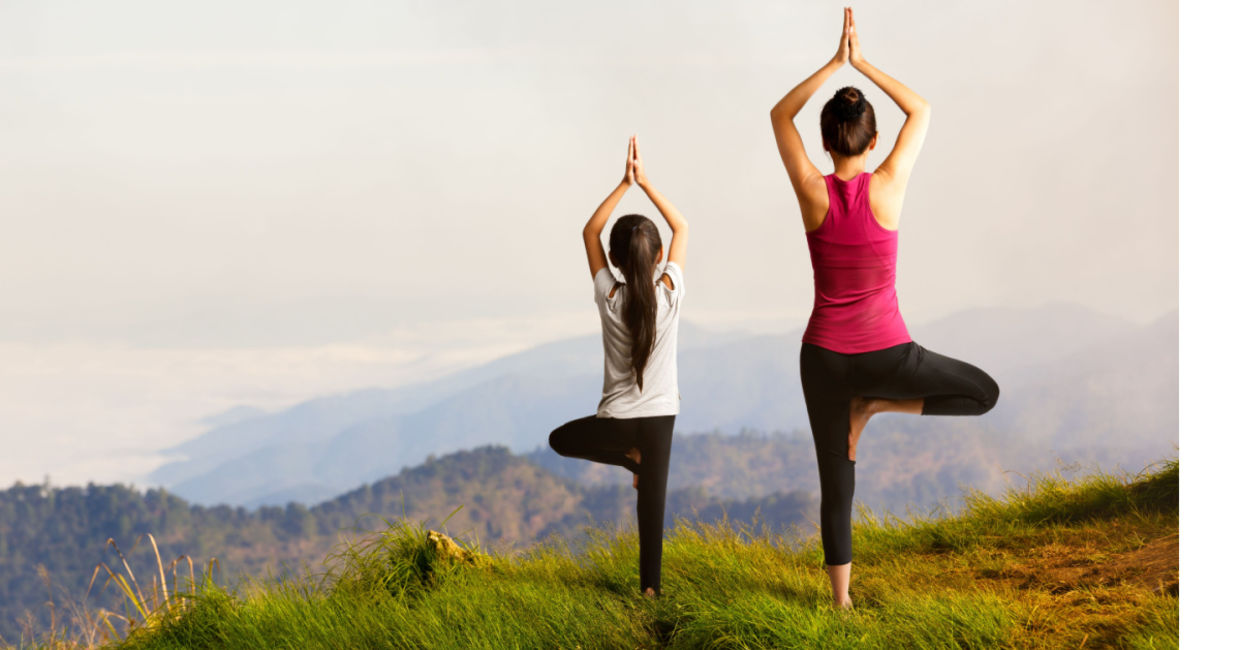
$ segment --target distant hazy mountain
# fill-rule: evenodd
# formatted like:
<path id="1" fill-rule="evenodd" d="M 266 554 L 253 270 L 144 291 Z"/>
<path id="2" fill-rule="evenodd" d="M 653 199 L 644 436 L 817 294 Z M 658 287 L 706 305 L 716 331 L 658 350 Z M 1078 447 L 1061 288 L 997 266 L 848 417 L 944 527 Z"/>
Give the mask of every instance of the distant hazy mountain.
<path id="1" fill-rule="evenodd" d="M 988 490 L 1005 485 L 1005 470 L 1027 471 L 1052 467 L 1058 459 L 1132 469 L 1132 463 L 1173 454 L 1178 432 L 1177 316 L 1173 313 L 1144 328 L 1067 303 L 1028 309 L 980 309 L 958 314 L 913 331 L 914 337 L 929 348 L 976 363 L 991 373 L 1003 387 L 999 406 L 984 418 L 916 418 L 882 415 L 874 421 L 863 442 L 865 477 L 881 488 L 883 502 L 923 504 L 943 496 L 919 492 L 917 477 L 926 472 L 945 473 Z M 254 505 L 299 501 L 311 504 L 439 454 L 483 444 L 501 444 L 521 453 L 539 448 L 555 425 L 593 411 L 601 384 L 601 345 L 597 334 L 548 344 L 428 383 L 389 390 L 370 390 L 313 400 L 286 410 L 226 424 L 168 451 L 185 459 L 159 468 L 151 478 L 194 502 Z M 679 361 L 683 402 L 677 432 L 808 431 L 797 366 L 799 332 L 770 336 L 715 334 L 685 324 Z M 743 493 L 721 487 L 719 494 L 739 495 Z M 812 445 L 803 450 L 812 459 Z"/>

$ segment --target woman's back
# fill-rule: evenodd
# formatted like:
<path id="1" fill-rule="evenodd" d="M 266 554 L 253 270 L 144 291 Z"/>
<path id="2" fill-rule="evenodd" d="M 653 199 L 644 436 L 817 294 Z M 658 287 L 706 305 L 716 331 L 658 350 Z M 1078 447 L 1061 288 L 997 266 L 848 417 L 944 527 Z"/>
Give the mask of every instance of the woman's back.
<path id="1" fill-rule="evenodd" d="M 911 340 L 899 310 L 895 287 L 898 231 L 885 229 L 877 222 L 870 204 L 870 173 L 861 173 L 846 182 L 833 174 L 823 177 L 829 198 L 829 209 L 821 225 L 806 233 L 814 273 L 815 295 L 813 310 L 802 341 L 837 352 L 849 354 L 872 351 L 906 343 Z"/>

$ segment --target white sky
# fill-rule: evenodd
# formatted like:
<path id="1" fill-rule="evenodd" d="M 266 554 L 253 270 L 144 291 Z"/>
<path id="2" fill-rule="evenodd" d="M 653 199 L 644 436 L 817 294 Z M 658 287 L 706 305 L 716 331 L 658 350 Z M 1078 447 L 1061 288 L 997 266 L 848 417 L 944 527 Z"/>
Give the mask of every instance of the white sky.
<path id="1" fill-rule="evenodd" d="M 685 318 L 709 326 L 788 331 L 804 323 L 813 284 L 794 200 L 779 163 L 766 115 L 770 105 L 834 53 L 841 6 L 806 2 L 218 2 L 4 0 L 0 5 L 0 428 L 12 441 L 0 462 L 0 485 L 51 475 L 55 483 L 135 479 L 158 461 L 152 452 L 203 430 L 195 419 L 243 403 L 273 408 L 325 392 L 409 381 L 539 342 L 596 328 L 579 236 L 584 220 L 621 175 L 626 136 L 639 132 L 651 178 L 694 224 L 688 274 L 694 297 Z M 1070 300 L 1135 320 L 1152 319 L 1177 305 L 1177 7 L 1171 2 L 972 2 L 855 3 L 864 54 L 935 104 L 934 122 L 905 205 L 898 290 L 906 317 L 913 326 L 964 308 Z M 839 85 L 857 84 L 874 100 L 881 122 L 877 164 L 898 132 L 898 110 L 859 74 L 848 70 L 830 81 L 798 121 L 824 171 L 830 161 L 812 146 L 819 107 Z M 634 193 L 617 212 L 654 210 Z"/>

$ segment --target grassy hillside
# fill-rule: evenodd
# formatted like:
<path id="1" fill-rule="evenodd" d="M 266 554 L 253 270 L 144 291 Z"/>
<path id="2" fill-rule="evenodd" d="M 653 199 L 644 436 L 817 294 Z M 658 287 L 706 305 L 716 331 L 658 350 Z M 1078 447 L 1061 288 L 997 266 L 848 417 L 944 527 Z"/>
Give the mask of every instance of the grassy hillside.
<path id="1" fill-rule="evenodd" d="M 163 490 L 138 491 L 121 485 L 60 488 L 16 485 L 0 492 L 0 645 L 19 640 L 23 627 L 46 629 L 53 613 L 45 605 L 50 595 L 96 609 L 113 604 L 97 590 L 84 599 L 92 570 L 100 562 L 116 559 L 105 541 L 113 537 L 124 551 L 149 532 L 157 539 L 165 559 L 186 555 L 201 560 L 214 556 L 221 560 L 220 583 L 231 584 L 242 574 L 299 572 L 303 563 L 318 563 L 342 538 L 386 526 L 382 517 L 400 517 L 437 524 L 460 506 L 443 530 L 495 549 L 519 549 L 553 536 L 577 536 L 586 524 L 620 524 L 633 519 L 634 491 L 627 484 L 583 487 L 501 447 L 484 447 L 440 457 L 309 508 L 298 504 L 256 509 L 197 506 Z M 673 490 L 668 494 L 668 514 L 712 522 L 726 513 L 747 522 L 760 510 L 764 520 L 778 527 L 806 522 L 816 515 L 817 499 L 806 492 L 778 493 L 728 502 L 696 488 Z M 156 568 L 149 553 L 139 552 L 129 559 L 136 573 L 148 575 Z"/>
<path id="2" fill-rule="evenodd" d="M 1027 648 L 1098 647 L 1164 648 L 1178 646 L 1178 461 L 1128 480 L 1102 475 L 1071 483 L 1048 477 L 998 500 L 975 494 L 961 516 L 905 522 L 864 518 L 855 529 L 854 611 L 833 610 L 818 538 L 792 542 L 760 531 L 737 532 L 728 525 L 681 525 L 669 532 L 664 557 L 664 597 L 653 601 L 637 595 L 636 542 L 632 533 L 598 530 L 589 544 L 571 553 L 566 545 L 551 543 L 522 554 L 468 552 L 455 558 L 434 546 L 424 530 L 399 522 L 360 545 L 344 548 L 328 559 L 324 572 L 278 582 L 255 581 L 236 592 L 201 581 L 194 596 L 155 616 L 120 645 L 127 648 L 543 647 L 594 648 L 673 647 Z"/>

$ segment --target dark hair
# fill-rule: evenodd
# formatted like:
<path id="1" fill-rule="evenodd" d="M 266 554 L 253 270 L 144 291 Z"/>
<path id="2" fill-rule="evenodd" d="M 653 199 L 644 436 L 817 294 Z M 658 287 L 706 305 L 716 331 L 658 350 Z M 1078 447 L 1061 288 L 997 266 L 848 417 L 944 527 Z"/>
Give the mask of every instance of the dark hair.
<path id="1" fill-rule="evenodd" d="M 629 332 L 631 341 L 631 361 L 639 391 L 643 388 L 643 373 L 654 344 L 657 308 L 653 274 L 657 256 L 662 245 L 658 227 L 649 219 L 639 214 L 629 214 L 619 218 L 612 227 L 609 242 L 612 260 L 622 272 L 627 284 L 622 319 Z"/>
<path id="2" fill-rule="evenodd" d="M 824 105 L 820 117 L 820 125 L 824 146 L 828 150 L 844 156 L 851 156 L 863 153 L 877 133 L 874 109 L 861 92 L 851 85 L 838 90 L 832 98 Z"/>

